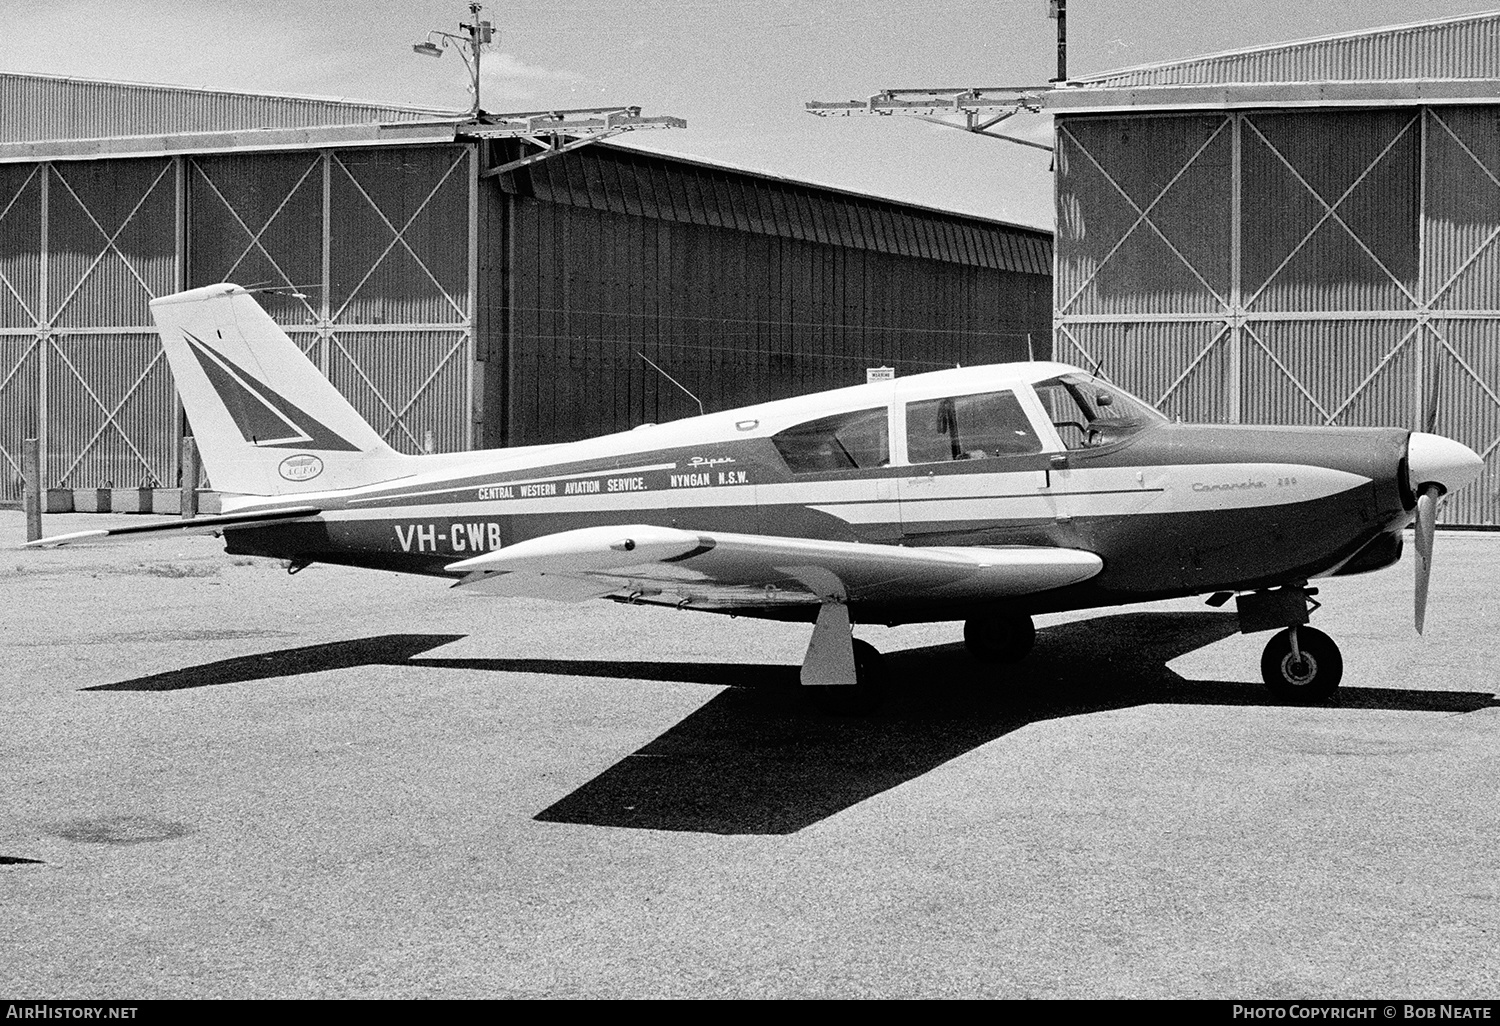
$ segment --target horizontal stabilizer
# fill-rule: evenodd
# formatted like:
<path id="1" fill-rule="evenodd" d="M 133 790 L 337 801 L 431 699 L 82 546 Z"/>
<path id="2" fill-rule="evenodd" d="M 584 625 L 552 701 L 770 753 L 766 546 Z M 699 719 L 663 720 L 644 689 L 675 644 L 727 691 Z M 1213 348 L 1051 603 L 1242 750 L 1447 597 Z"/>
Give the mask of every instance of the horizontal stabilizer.
<path id="1" fill-rule="evenodd" d="M 235 513 L 83 531 L 49 537 L 26 543 L 28 548 L 51 548 L 81 542 L 94 542 L 120 540 L 144 534 L 174 532 L 180 534 L 217 534 L 226 528 L 242 528 L 302 519 L 317 515 L 322 511 L 312 505 L 275 510 Z"/>

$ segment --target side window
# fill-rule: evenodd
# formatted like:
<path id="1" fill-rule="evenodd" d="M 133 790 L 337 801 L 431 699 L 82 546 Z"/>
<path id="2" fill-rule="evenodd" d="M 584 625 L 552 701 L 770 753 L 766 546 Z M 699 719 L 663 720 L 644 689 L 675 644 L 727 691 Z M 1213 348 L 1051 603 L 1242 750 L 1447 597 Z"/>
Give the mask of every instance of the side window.
<path id="1" fill-rule="evenodd" d="M 1041 444 L 1013 391 L 1005 391 L 938 399 L 908 404 L 906 408 L 907 441 L 909 462 L 915 464 L 1033 454 L 1041 451 Z"/>
<path id="2" fill-rule="evenodd" d="M 772 441 L 791 470 L 796 474 L 884 466 L 890 459 L 887 409 L 882 407 L 831 416 L 791 427 L 773 436 Z"/>

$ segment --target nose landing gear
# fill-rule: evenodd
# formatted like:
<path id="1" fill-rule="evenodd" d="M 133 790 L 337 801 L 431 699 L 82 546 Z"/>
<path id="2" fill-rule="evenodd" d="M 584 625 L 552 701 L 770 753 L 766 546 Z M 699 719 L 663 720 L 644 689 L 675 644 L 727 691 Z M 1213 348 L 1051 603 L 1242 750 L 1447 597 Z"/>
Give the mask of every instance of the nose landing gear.
<path id="1" fill-rule="evenodd" d="M 1337 646 L 1329 636 L 1315 628 L 1294 625 L 1279 632 L 1270 639 L 1262 655 L 1261 668 L 1263 680 L 1274 694 L 1283 699 L 1298 702 L 1313 702 L 1325 700 L 1333 695 L 1341 680 L 1343 669 L 1342 658 Z"/>
<path id="2" fill-rule="evenodd" d="M 1339 648 L 1328 635 L 1307 625 L 1311 612 L 1320 605 L 1311 597 L 1317 593 L 1303 583 L 1236 596 L 1241 632 L 1250 633 L 1284 627 L 1266 644 L 1261 661 L 1262 678 L 1273 694 L 1286 701 L 1305 703 L 1324 701 L 1331 697 L 1341 682 L 1343 667 Z"/>

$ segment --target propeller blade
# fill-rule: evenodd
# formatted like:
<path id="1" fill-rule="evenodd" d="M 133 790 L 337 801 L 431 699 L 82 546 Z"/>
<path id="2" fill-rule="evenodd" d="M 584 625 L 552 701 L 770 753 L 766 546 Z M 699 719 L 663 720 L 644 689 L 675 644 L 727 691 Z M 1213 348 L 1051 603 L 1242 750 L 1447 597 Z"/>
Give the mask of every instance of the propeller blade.
<path id="1" fill-rule="evenodd" d="M 1442 490 L 1438 485 L 1428 484 L 1422 489 L 1417 501 L 1415 528 L 1416 555 L 1415 568 L 1415 628 L 1420 635 L 1423 631 L 1431 571 L 1435 529 L 1436 506 Z"/>
<path id="2" fill-rule="evenodd" d="M 1423 430 L 1430 434 L 1435 434 L 1441 394 L 1441 379 L 1434 371 L 1425 408 L 1425 413 Z"/>

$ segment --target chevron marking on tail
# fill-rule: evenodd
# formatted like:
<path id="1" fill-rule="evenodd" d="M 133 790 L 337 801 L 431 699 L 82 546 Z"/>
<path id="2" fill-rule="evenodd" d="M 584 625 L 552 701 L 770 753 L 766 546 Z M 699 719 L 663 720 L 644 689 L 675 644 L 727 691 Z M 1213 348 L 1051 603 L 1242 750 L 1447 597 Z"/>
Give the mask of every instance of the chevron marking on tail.
<path id="1" fill-rule="evenodd" d="M 215 352 L 191 332 L 183 331 L 189 350 L 194 356 L 233 419 L 245 441 L 260 447 L 286 448 L 357 452 L 359 448 L 257 380 L 225 357 Z"/>
<path id="2" fill-rule="evenodd" d="M 214 489 L 235 496 L 308 495 L 375 484 L 420 472 L 424 457 L 396 453 L 247 291 L 229 282 L 155 298 L 150 305 L 208 479 Z"/>

